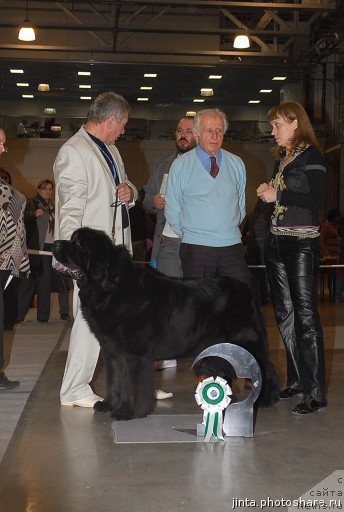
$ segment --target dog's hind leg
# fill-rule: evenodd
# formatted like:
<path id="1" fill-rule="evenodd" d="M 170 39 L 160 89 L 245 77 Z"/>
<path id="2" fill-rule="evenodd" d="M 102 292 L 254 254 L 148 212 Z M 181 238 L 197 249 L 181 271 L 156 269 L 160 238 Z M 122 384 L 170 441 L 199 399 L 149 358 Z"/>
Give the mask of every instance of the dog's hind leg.
<path id="1" fill-rule="evenodd" d="M 154 368 L 154 364 L 152 360 L 146 356 L 141 358 L 140 368 L 136 371 L 136 385 L 137 393 L 134 405 L 134 414 L 136 418 L 144 417 L 153 412 L 155 404 Z"/>

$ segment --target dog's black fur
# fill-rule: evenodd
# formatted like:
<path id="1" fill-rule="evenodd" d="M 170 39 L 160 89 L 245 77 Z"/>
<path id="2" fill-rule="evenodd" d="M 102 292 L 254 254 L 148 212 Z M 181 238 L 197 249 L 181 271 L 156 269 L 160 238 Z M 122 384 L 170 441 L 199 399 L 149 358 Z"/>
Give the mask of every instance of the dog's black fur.
<path id="1" fill-rule="evenodd" d="M 126 420 L 145 416 L 153 411 L 155 402 L 154 393 L 154 361 L 198 354 L 207 347 L 222 342 L 235 343 L 247 349 L 257 360 L 262 370 L 263 378 L 263 391 L 260 398 L 263 405 L 270 405 L 277 400 L 278 379 L 268 358 L 268 353 L 261 321 L 248 286 L 237 280 L 229 277 L 188 280 L 167 277 L 152 269 L 140 268 L 134 264 L 128 251 L 123 246 L 114 246 L 106 233 L 88 228 L 81 228 L 74 232 L 70 241 L 55 241 L 53 251 L 55 258 L 68 268 L 77 268 L 79 273 L 77 281 L 83 314 L 91 330 L 99 341 L 105 361 L 107 380 L 106 395 L 103 402 L 97 402 L 94 407 L 95 411 L 110 412 L 112 418 Z"/>

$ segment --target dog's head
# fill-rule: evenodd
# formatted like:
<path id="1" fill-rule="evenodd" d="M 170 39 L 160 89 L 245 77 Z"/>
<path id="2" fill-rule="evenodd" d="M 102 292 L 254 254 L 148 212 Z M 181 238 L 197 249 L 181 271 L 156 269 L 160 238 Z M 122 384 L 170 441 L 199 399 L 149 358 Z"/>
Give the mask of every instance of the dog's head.
<path id="1" fill-rule="evenodd" d="M 74 231 L 70 240 L 55 240 L 52 252 L 57 261 L 69 269 L 75 275 L 79 285 L 86 282 L 97 284 L 103 288 L 111 288 L 117 281 L 121 267 L 126 263 L 131 262 L 131 258 L 128 252 L 124 247 L 118 246 L 114 246 L 111 240 L 105 232 L 89 228 L 81 228 Z"/>

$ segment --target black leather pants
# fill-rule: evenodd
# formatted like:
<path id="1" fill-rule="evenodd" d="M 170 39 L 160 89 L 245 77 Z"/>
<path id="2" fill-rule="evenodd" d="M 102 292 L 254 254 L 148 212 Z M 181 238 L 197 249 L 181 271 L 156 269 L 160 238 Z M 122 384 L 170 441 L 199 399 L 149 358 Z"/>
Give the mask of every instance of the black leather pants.
<path id="1" fill-rule="evenodd" d="M 270 234 L 265 242 L 265 260 L 271 293 L 276 319 L 287 354 L 287 386 L 298 390 L 318 401 L 325 400 L 325 368 L 323 334 L 317 307 L 317 283 L 320 255 L 318 238 L 305 238 L 290 236 L 277 236 Z"/>

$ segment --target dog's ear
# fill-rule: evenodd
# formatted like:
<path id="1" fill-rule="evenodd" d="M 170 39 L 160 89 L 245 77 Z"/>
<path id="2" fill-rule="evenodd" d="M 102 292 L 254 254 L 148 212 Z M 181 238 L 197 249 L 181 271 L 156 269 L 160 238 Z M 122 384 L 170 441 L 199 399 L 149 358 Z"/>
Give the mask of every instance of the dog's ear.
<path id="1" fill-rule="evenodd" d="M 133 263 L 130 254 L 124 246 L 112 246 L 110 251 L 106 254 L 104 254 L 99 263 L 99 272 L 98 283 L 104 291 L 109 291 L 115 288 L 118 284 L 122 277 L 124 282 L 130 277 L 130 267 Z"/>

